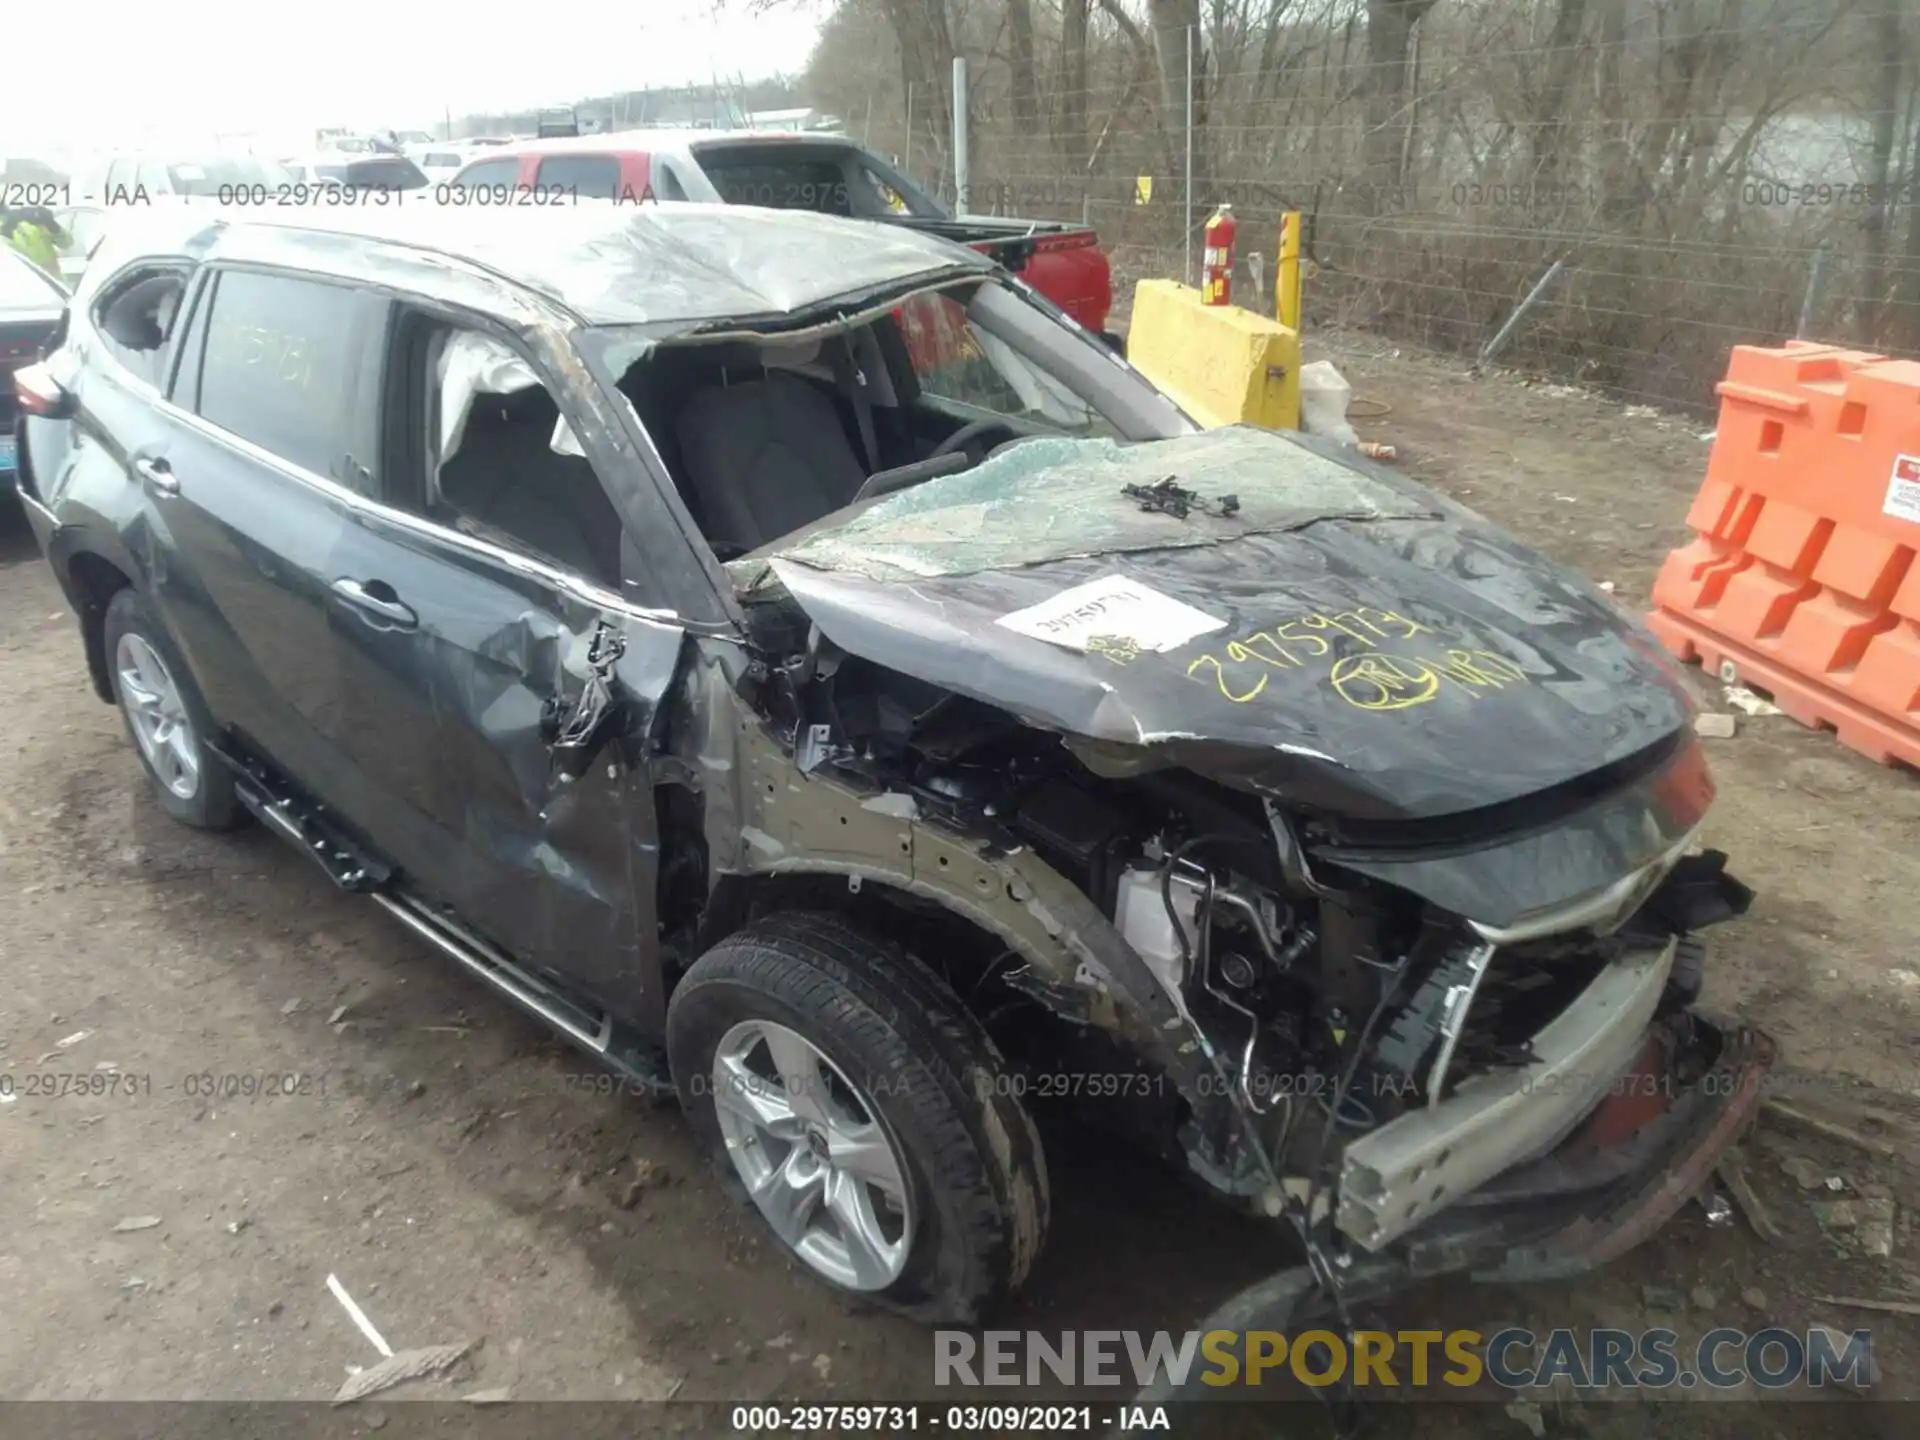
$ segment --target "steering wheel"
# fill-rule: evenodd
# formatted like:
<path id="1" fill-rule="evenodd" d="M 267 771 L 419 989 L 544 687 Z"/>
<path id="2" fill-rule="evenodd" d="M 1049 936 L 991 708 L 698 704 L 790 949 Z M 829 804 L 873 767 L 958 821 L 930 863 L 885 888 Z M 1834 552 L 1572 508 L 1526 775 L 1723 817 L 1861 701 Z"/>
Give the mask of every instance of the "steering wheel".
<path id="1" fill-rule="evenodd" d="M 1006 428 L 1004 422 L 997 418 L 986 418 L 967 423 L 951 434 L 931 451 L 926 458 L 930 460 L 944 456 L 966 447 L 983 435 L 993 431 Z M 976 456 L 970 449 L 976 464 L 984 455 L 984 449 Z"/>

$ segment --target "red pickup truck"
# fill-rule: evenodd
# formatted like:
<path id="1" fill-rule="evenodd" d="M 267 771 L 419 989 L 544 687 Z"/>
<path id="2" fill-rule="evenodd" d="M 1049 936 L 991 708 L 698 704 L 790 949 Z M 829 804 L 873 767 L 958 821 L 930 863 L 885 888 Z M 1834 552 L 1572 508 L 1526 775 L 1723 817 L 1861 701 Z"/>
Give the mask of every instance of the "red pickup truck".
<path id="1" fill-rule="evenodd" d="M 579 198 L 715 202 L 798 209 L 889 222 L 944 236 L 992 255 L 1085 328 L 1119 345 L 1106 329 L 1113 298 L 1109 264 L 1091 228 L 1063 222 L 954 215 L 880 156 L 844 137 L 808 133 L 677 129 L 607 133 L 510 144 L 468 163 L 445 185 L 471 191 L 466 203 L 558 190 Z"/>

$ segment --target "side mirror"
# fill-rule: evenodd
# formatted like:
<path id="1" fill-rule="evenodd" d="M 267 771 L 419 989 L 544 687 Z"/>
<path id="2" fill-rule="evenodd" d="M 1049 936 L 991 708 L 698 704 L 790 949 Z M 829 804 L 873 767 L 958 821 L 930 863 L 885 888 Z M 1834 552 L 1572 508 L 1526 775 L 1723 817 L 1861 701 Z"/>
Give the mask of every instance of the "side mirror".
<path id="1" fill-rule="evenodd" d="M 50 419 L 69 419 L 75 408 L 75 396 L 57 381 L 45 363 L 37 363 L 14 371 L 13 390 L 22 414 Z"/>

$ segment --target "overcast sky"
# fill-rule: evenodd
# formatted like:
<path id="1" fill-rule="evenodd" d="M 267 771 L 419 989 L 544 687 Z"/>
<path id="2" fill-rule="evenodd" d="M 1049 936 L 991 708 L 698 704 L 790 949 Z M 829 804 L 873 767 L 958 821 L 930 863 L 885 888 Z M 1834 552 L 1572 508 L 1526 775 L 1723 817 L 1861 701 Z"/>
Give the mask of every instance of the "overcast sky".
<path id="1" fill-rule="evenodd" d="M 164 5 L 98 0 L 76 8 L 21 0 L 6 5 L 4 81 L 0 81 L 0 160 L 11 154 L 55 158 L 72 152 L 145 143 L 206 145 L 216 133 L 258 132 L 273 145 L 325 125 L 427 127 L 452 113 L 556 103 L 617 89 L 798 72 L 806 63 L 827 0 L 794 0 L 766 17 L 751 14 L 749 0 L 732 0 L 716 15 L 714 0 L 578 0 L 491 9 L 415 0 L 346 0 L 279 10 L 252 0 L 174 0 Z"/>

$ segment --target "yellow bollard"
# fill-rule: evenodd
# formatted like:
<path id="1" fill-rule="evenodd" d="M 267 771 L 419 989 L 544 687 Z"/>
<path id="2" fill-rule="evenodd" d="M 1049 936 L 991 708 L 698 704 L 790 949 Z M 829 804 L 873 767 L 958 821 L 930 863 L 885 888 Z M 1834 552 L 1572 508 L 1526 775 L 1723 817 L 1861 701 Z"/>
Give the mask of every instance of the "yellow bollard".
<path id="1" fill-rule="evenodd" d="M 1297 334 L 1300 328 L 1302 298 L 1300 256 L 1302 218 L 1299 212 L 1284 212 L 1281 217 L 1278 264 L 1275 290 L 1276 300 L 1276 317 L 1281 325 Z"/>

